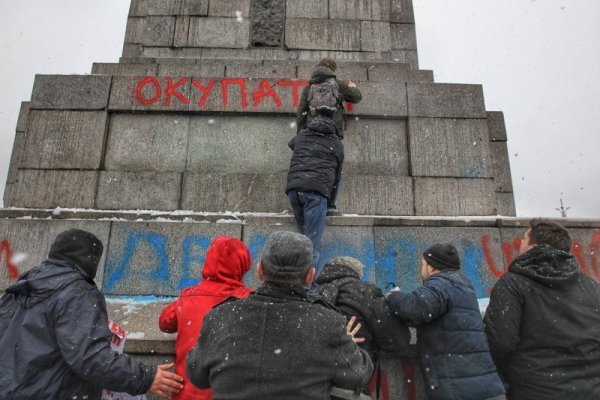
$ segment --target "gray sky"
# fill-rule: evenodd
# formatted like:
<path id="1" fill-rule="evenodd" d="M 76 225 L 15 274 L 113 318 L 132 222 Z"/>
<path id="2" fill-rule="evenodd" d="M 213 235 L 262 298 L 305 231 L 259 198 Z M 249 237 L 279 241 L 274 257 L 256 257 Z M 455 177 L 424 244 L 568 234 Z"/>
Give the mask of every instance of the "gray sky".
<path id="1" fill-rule="evenodd" d="M 519 216 L 559 216 L 560 197 L 569 208 L 568 217 L 600 218 L 600 50 L 600 0 L 414 0 L 420 68 L 434 70 L 435 82 L 483 84 L 487 111 L 504 111 L 507 128 L 512 177 Z M 89 74 L 93 62 L 119 62 L 130 0 L 18 0 L 0 0 L 0 61 L 0 139 L 0 199 L 3 193 L 20 102 L 29 100 L 35 74 Z"/>

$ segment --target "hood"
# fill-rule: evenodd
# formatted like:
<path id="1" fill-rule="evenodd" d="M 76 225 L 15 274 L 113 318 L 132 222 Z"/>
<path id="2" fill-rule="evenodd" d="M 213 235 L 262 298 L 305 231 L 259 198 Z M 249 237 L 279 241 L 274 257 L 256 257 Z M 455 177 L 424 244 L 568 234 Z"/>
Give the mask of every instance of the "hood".
<path id="1" fill-rule="evenodd" d="M 5 290 L 8 293 L 12 293 L 19 304 L 26 308 L 30 308 L 51 296 L 76 280 L 88 280 L 76 266 L 64 261 L 50 259 L 45 261 L 40 265 L 23 274 L 18 281 Z"/>
<path id="2" fill-rule="evenodd" d="M 316 67 L 315 67 L 312 73 L 311 77 L 309 81 L 310 84 L 323 82 L 325 80 L 331 78 L 336 78 L 335 72 L 328 68 L 323 66 L 318 66 Z"/>
<path id="3" fill-rule="evenodd" d="M 319 133 L 325 135 L 333 135 L 338 133 L 338 131 L 334 121 L 330 118 L 320 115 L 318 115 L 311 119 L 308 123 L 306 127 L 310 131 Z"/>
<path id="4" fill-rule="evenodd" d="M 352 268 L 342 265 L 326 264 L 321 272 L 315 280 L 315 284 L 319 285 L 327 283 L 343 278 L 349 278 L 347 277 L 358 279 L 360 280 L 360 277 Z"/>
<path id="5" fill-rule="evenodd" d="M 349 267 L 330 264 L 326 264 L 322 271 L 315 280 L 316 287 L 310 290 L 308 295 L 311 300 L 319 299 L 323 300 L 332 305 L 336 304 L 336 301 L 341 287 L 348 283 L 356 280 L 360 280 L 358 274 Z"/>
<path id="6" fill-rule="evenodd" d="M 103 244 L 96 236 L 86 231 L 75 229 L 70 229 L 59 234 L 54 241 L 47 256 L 51 259 L 66 261 L 80 268 L 86 276 L 93 280 L 95 278 L 97 270 L 103 251 Z"/>
<path id="7" fill-rule="evenodd" d="M 509 267 L 509 271 L 529 278 L 546 286 L 551 287 L 561 287 L 567 285 L 577 278 L 579 271 L 579 266 L 574 256 L 550 246 L 543 244 L 534 247 L 516 258 Z"/>
<path id="8" fill-rule="evenodd" d="M 204 280 L 220 282 L 235 286 L 242 286 L 242 281 L 244 274 L 248 271 L 251 266 L 251 257 L 247 247 L 242 241 L 236 238 L 225 236 L 219 236 L 214 239 L 209 248 L 206 255 L 206 260 L 202 270 L 202 279 Z"/>

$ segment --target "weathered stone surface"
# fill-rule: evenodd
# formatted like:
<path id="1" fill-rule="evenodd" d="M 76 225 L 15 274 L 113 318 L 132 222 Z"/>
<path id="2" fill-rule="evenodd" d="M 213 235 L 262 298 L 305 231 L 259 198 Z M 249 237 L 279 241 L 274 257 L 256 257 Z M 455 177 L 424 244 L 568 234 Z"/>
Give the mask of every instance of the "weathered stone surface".
<path id="1" fill-rule="evenodd" d="M 27 130 L 30 111 L 30 102 L 21 102 L 21 103 L 16 129 L 17 132 L 26 132 Z"/>
<path id="2" fill-rule="evenodd" d="M 190 23 L 190 16 L 178 16 L 176 19 L 173 46 L 177 48 L 178 47 L 186 47 L 188 44 L 189 31 Z"/>
<path id="3" fill-rule="evenodd" d="M 181 182 L 181 174 L 173 172 L 136 172 L 102 171 L 99 177 L 96 207 L 100 209 L 127 209 L 166 210 L 177 210 L 179 201 Z"/>
<path id="4" fill-rule="evenodd" d="M 126 114 L 115 114 L 111 118 L 104 165 L 106 170 L 135 171 L 182 172 L 186 169 L 186 156 L 188 145 L 189 123 L 189 117 L 171 114 L 161 115 Z"/>
<path id="5" fill-rule="evenodd" d="M 363 64 L 356 65 L 339 65 L 335 72 L 337 79 L 344 80 L 344 81 L 351 80 L 355 82 L 366 81 L 367 79 L 367 66 Z M 316 62 L 311 65 L 298 67 L 298 78 L 308 80 L 311 76 L 315 66 L 316 66 L 317 62 Z"/>
<path id="6" fill-rule="evenodd" d="M 329 50 L 361 51 L 360 32 L 360 21 L 336 20 L 287 19 L 285 27 L 285 37 L 287 49 L 296 49 Z"/>
<path id="7" fill-rule="evenodd" d="M 161 312 L 176 298 L 161 297 L 154 299 L 154 302 L 148 302 L 144 296 L 139 300 L 134 297 L 129 296 L 125 298 L 106 295 L 108 318 L 127 330 L 130 338 L 126 339 L 126 344 L 136 342 L 153 342 L 158 345 L 148 350 L 152 353 L 157 354 L 162 354 L 161 350 L 168 348 L 165 344 L 175 340 L 177 336 L 176 332 L 172 334 L 161 332 L 159 328 L 158 322 Z M 131 347 L 126 347 L 126 351 L 130 351 Z M 174 351 L 174 347 L 168 351 Z"/>
<path id="8" fill-rule="evenodd" d="M 11 156 L 7 174 L 6 183 L 3 198 L 3 203 L 5 207 L 15 206 L 19 201 L 14 192 L 15 186 L 18 182 L 18 168 L 21 162 L 21 159 L 24 152 L 24 146 L 26 139 L 26 133 L 21 131 L 17 130 L 15 134 Z M 22 105 L 21 113 L 23 113 L 23 103 Z"/>
<path id="9" fill-rule="evenodd" d="M 21 159 L 20 168 L 41 169 L 100 169 L 108 116 L 107 112 L 97 111 L 82 112 L 74 111 L 43 111 L 33 110 L 30 115 L 30 121 L 25 144 L 24 152 Z"/>
<path id="10" fill-rule="evenodd" d="M 217 173 L 275 174 L 287 172 L 292 152 L 286 144 L 297 134 L 293 117 L 279 118 L 252 116 L 197 116 L 191 118 L 190 129 L 190 142 L 187 156 L 188 162 L 186 170 L 201 173 Z"/>
<path id="11" fill-rule="evenodd" d="M 307 0 L 303 1 L 291 0 L 286 0 L 286 18 L 303 18 L 328 19 L 328 4 L 326 1 L 318 0 Z"/>
<path id="12" fill-rule="evenodd" d="M 309 50 L 302 50 L 297 52 L 297 59 L 300 61 L 311 61 L 316 63 L 323 58 L 332 58 L 339 62 L 342 61 L 346 63 L 359 62 L 392 62 L 391 53 L 389 52 L 377 52 L 345 51 L 323 50 L 318 50 L 313 49 Z"/>
<path id="13" fill-rule="evenodd" d="M 137 59 L 142 56 L 143 52 L 143 46 L 140 44 L 133 44 L 125 43 L 123 47 L 122 55 L 122 59 L 133 58 Z"/>
<path id="14" fill-rule="evenodd" d="M 493 164 L 494 180 L 496 184 L 496 192 L 513 192 L 512 180 L 510 170 L 510 164 L 508 150 L 506 142 L 490 142 L 489 146 L 491 152 Z"/>
<path id="15" fill-rule="evenodd" d="M 83 110 L 95 110 L 107 108 L 109 93 L 111 85 L 111 77 L 94 75 L 87 76 L 67 75 L 36 75 L 34 83 L 32 97 L 30 105 L 31 109 L 60 109 Z"/>
<path id="16" fill-rule="evenodd" d="M 236 64 L 232 65 L 227 65 L 226 70 L 226 76 L 229 77 L 263 78 L 296 78 L 296 67 L 292 66 L 284 66 L 280 67 L 268 66 L 261 66 L 248 64 L 244 65 L 240 64 Z"/>
<path id="17" fill-rule="evenodd" d="M 252 45 L 257 46 L 281 46 L 283 42 L 284 25 L 286 24 L 285 11 L 285 0 L 264 0 L 260 1 L 253 1 L 251 7 L 252 7 L 251 18 L 251 29 Z"/>
<path id="18" fill-rule="evenodd" d="M 507 216 L 512 216 L 512 217 L 516 216 L 516 209 L 515 204 L 514 193 L 510 192 L 504 193 L 496 192 L 497 200 L 497 211 L 498 215 Z"/>
<path id="19" fill-rule="evenodd" d="M 289 203 L 285 191 L 287 173 L 280 173 L 275 175 L 206 173 L 184 173 L 181 209 L 188 210 L 207 211 L 211 212 L 224 211 L 267 212 L 281 212 L 289 209 Z M 275 191 L 274 188 L 282 188 Z"/>
<path id="20" fill-rule="evenodd" d="M 390 0 L 330 0 L 329 3 L 329 19 L 374 21 L 390 21 Z"/>
<path id="21" fill-rule="evenodd" d="M 254 60 L 279 60 L 298 59 L 298 54 L 294 51 L 289 51 L 281 49 L 271 48 L 266 48 L 239 49 L 226 49 L 208 48 L 202 49 L 202 59 L 225 59 L 232 60 L 230 59 L 247 60 L 247 59 Z"/>
<path id="22" fill-rule="evenodd" d="M 218 224 L 155 222 L 113 222 L 106 260 L 106 268 L 103 283 L 105 293 L 113 295 L 176 295 L 185 287 L 198 283 L 207 249 L 215 236 L 222 235 L 241 237 L 241 224 Z"/>
<path id="23" fill-rule="evenodd" d="M 419 69 L 418 57 L 417 50 L 391 50 L 391 60 L 395 62 L 406 63 L 410 65 L 412 69 Z"/>
<path id="24" fill-rule="evenodd" d="M 417 50 L 417 44 L 415 26 L 414 24 L 390 24 L 391 36 L 391 49 L 398 49 Z"/>
<path id="25" fill-rule="evenodd" d="M 494 179 L 464 179 L 442 178 L 415 178 L 415 201 L 416 215 L 425 216 L 472 216 L 493 215 L 497 214 L 496 194 L 494 190 Z"/>
<path id="26" fill-rule="evenodd" d="M 343 169 L 345 174 L 408 176 L 408 157 L 406 129 L 406 120 L 388 120 L 362 119 L 349 119 L 346 126 L 344 143 L 345 153 Z"/>
<path id="27" fill-rule="evenodd" d="M 32 208 L 53 208 L 57 207 L 70 208 L 93 208 L 98 171 L 46 170 L 18 170 L 16 181 L 13 186 L 12 199 L 4 206 Z"/>
<path id="28" fill-rule="evenodd" d="M 417 83 L 433 83 L 433 72 L 430 70 L 420 70 L 408 69 L 410 65 L 402 63 L 396 64 L 378 64 L 374 65 L 368 69 L 368 77 L 369 81 L 391 81 Z"/>
<path id="29" fill-rule="evenodd" d="M 46 259 L 52 243 L 58 234 L 69 229 L 81 229 L 92 233 L 100 239 L 106 248 L 108 244 L 110 222 L 71 220 L 60 221 L 50 220 L 4 219 L 0 219 L 0 242 L 8 245 L 12 253 L 12 260 L 7 260 L 15 269 L 0 268 L 0 291 L 3 291 L 16 280 L 15 276 L 26 272 L 38 265 Z M 95 280 L 100 285 L 102 281 L 103 268 L 105 260 L 104 254 L 100 261 L 98 270 Z"/>
<path id="30" fill-rule="evenodd" d="M 251 0 L 230 0 L 226 1 L 209 1 L 208 15 L 212 17 L 247 18 L 250 16 L 250 8 Z"/>
<path id="31" fill-rule="evenodd" d="M 181 78 L 141 76 L 133 77 L 126 76 L 124 77 L 114 77 L 114 81 L 111 89 L 109 109 L 114 111 L 119 110 L 187 110 L 190 97 L 191 85 L 191 79 L 184 77 Z M 171 92 L 168 91 L 171 86 Z M 183 83 L 180 79 L 184 79 Z"/>
<path id="32" fill-rule="evenodd" d="M 126 31 L 125 36 L 125 43 L 135 44 L 139 44 L 143 43 L 145 32 L 145 18 L 133 18 L 129 17 L 127 21 Z"/>
<path id="33" fill-rule="evenodd" d="M 486 120 L 470 119 L 418 118 L 411 117 L 408 124 L 412 175 L 417 176 L 442 177 L 463 177 L 470 178 L 493 177 L 494 171 L 489 146 Z"/>
<path id="34" fill-rule="evenodd" d="M 406 85 L 402 82 L 359 82 L 357 84 L 361 91 L 362 95 L 362 101 L 353 106 L 353 114 L 360 115 L 395 116 L 404 117 L 408 115 L 406 96 Z"/>
<path id="35" fill-rule="evenodd" d="M 373 175 L 354 175 L 344 174 L 341 187 L 341 193 L 337 202 L 340 209 L 345 214 L 382 215 L 414 215 L 413 204 L 413 191 L 411 178 L 399 176 L 398 177 Z"/>
<path id="36" fill-rule="evenodd" d="M 412 0 L 391 0 L 391 22 L 410 23 L 415 23 L 414 14 Z"/>
<path id="37" fill-rule="evenodd" d="M 158 65 L 154 63 L 93 63 L 91 74 L 127 76 L 156 75 L 158 67 Z"/>
<path id="38" fill-rule="evenodd" d="M 213 47 L 236 48 L 245 48 L 250 44 L 249 31 L 250 22 L 246 18 L 239 21 L 235 18 L 222 18 L 218 17 L 202 18 L 191 17 L 190 22 L 190 30 L 188 40 L 188 45 L 192 47 Z"/>
<path id="39" fill-rule="evenodd" d="M 146 46 L 172 46 L 174 42 L 175 28 L 175 17 L 160 16 L 145 17 L 145 24 L 143 40 L 142 44 Z"/>
<path id="40" fill-rule="evenodd" d="M 184 77 L 188 77 L 192 76 L 197 77 L 220 77 L 225 76 L 225 66 L 221 63 L 202 62 L 202 64 L 179 65 L 173 64 L 159 64 L 158 76 Z"/>
<path id="41" fill-rule="evenodd" d="M 383 52 L 391 50 L 391 38 L 390 25 L 388 22 L 368 21 L 361 21 L 361 50 L 366 51 Z"/>
<path id="42" fill-rule="evenodd" d="M 132 4 L 130 10 L 130 16 L 157 16 L 188 15 L 207 16 L 209 0 L 132 0 Z"/>
<path id="43" fill-rule="evenodd" d="M 445 84 L 436 83 L 432 84 L 407 84 L 409 116 L 419 117 L 460 118 L 486 118 L 486 114 L 482 88 L 482 85 L 454 84 Z"/>
<path id="44" fill-rule="evenodd" d="M 488 129 L 491 141 L 507 141 L 507 136 L 504 118 L 503 112 L 486 112 L 488 125 Z"/>

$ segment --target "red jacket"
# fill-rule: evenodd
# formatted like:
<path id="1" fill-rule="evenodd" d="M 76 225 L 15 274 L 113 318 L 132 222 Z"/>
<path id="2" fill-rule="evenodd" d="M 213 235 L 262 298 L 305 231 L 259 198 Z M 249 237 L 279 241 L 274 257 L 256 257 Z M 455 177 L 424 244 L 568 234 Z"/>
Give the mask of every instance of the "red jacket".
<path id="1" fill-rule="evenodd" d="M 225 236 L 219 236 L 213 240 L 207 252 L 204 266 L 202 270 L 202 280 L 199 284 L 184 289 L 178 299 L 164 309 L 159 318 L 159 326 L 161 331 L 171 333 L 178 332 L 176 343 L 176 349 L 175 372 L 184 378 L 184 389 L 177 395 L 173 395 L 173 399 L 211 399 L 211 389 L 200 390 L 191 384 L 186 374 L 186 356 L 190 349 L 197 343 L 204 317 L 214 306 L 231 296 L 246 298 L 253 290 L 245 287 L 242 281 L 243 276 L 249 269 L 251 265 L 251 256 L 245 244 L 238 239 Z"/>

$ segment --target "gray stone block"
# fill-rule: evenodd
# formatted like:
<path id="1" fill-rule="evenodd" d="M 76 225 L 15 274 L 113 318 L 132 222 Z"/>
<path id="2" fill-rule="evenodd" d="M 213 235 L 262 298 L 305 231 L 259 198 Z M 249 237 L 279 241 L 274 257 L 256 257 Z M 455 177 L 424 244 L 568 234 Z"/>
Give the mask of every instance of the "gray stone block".
<path id="1" fill-rule="evenodd" d="M 144 47 L 139 44 L 131 44 L 125 43 L 123 47 L 122 56 L 122 58 L 137 58 L 142 56 L 143 52 L 143 48 Z"/>
<path id="2" fill-rule="evenodd" d="M 94 74 L 128 76 L 156 75 L 158 67 L 158 65 L 154 63 L 93 63 L 91 74 Z"/>
<path id="3" fill-rule="evenodd" d="M 251 16 L 252 46 L 270 46 L 281 47 L 283 43 L 283 37 L 284 27 L 286 23 L 285 10 L 285 0 L 264 0 L 260 1 L 253 1 L 251 4 Z"/>
<path id="4" fill-rule="evenodd" d="M 410 65 L 412 69 L 419 69 L 418 56 L 417 50 L 391 50 L 391 61 L 401 63 L 406 63 Z"/>
<path id="5" fill-rule="evenodd" d="M 7 257 L 7 249 L 12 256 L 12 260 L 3 260 L 3 264 L 10 264 L 10 268 L 0 268 L 0 291 L 4 291 L 10 284 L 14 283 L 17 276 L 28 271 L 46 259 L 52 243 L 58 234 L 69 229 L 80 229 L 93 233 L 103 242 L 105 249 L 107 248 L 110 228 L 110 222 L 75 220 L 48 220 L 14 219 L 0 219 L 0 244 L 2 248 L 0 253 Z M 100 261 L 95 281 L 101 286 L 103 270 L 106 256 L 106 250 Z"/>
<path id="6" fill-rule="evenodd" d="M 202 59 L 207 60 L 207 59 L 248 60 L 280 60 L 297 59 L 298 57 L 297 52 L 273 48 L 264 48 L 239 49 L 223 48 L 206 48 L 202 49 Z"/>
<path id="7" fill-rule="evenodd" d="M 105 170 L 136 171 L 176 172 L 183 172 L 186 167 L 186 152 L 187 154 L 190 117 L 173 114 L 154 115 L 132 114 L 115 114 L 111 118 L 104 165 Z"/>
<path id="8" fill-rule="evenodd" d="M 412 176 L 444 177 L 463 177 L 470 178 L 493 177 L 494 171 L 489 146 L 486 120 L 468 119 L 414 118 L 410 117 L 408 122 Z"/>
<path id="9" fill-rule="evenodd" d="M 402 82 L 358 82 L 357 85 L 360 89 L 362 94 L 362 101 L 354 105 L 352 113 L 356 115 L 365 115 L 399 117 L 404 117 L 408 115 L 406 95 L 406 85 Z"/>
<path id="10" fill-rule="evenodd" d="M 486 112 L 488 125 L 488 129 L 490 136 L 490 141 L 507 141 L 507 136 L 506 129 L 503 112 Z"/>
<path id="11" fill-rule="evenodd" d="M 246 18 L 239 21 L 235 18 L 221 18 L 217 17 L 203 18 L 192 17 L 190 20 L 190 30 L 187 44 L 191 47 L 213 47 L 236 48 L 245 48 L 249 46 L 250 42 L 249 34 L 250 32 L 250 22 Z"/>
<path id="12" fill-rule="evenodd" d="M 335 72 L 337 78 L 344 81 L 351 80 L 355 82 L 363 81 L 367 81 L 367 68 L 364 64 L 352 65 L 339 65 Z M 298 67 L 298 78 L 308 80 L 311 76 L 315 66 L 316 66 L 317 62 L 315 62 L 311 65 Z"/>
<path id="13" fill-rule="evenodd" d="M 109 106 L 109 110 L 115 111 L 120 110 L 187 110 L 190 102 L 191 80 L 187 77 L 180 78 L 143 76 L 133 77 L 126 76 L 124 77 L 114 77 L 114 81 L 111 89 Z"/>
<path id="14" fill-rule="evenodd" d="M 292 49 L 328 50 L 361 51 L 360 32 L 360 21 L 340 20 L 302 19 L 287 19 L 285 27 L 285 38 L 287 48 Z"/>
<path id="15" fill-rule="evenodd" d="M 211 17 L 248 18 L 250 15 L 250 8 L 251 0 L 230 0 L 226 1 L 209 1 L 208 15 Z"/>
<path id="16" fill-rule="evenodd" d="M 143 43 L 144 39 L 145 31 L 145 18 L 134 18 L 130 17 L 127 21 L 126 31 L 125 36 L 125 43 L 134 44 L 139 44 Z"/>
<path id="17" fill-rule="evenodd" d="M 16 129 L 17 132 L 26 132 L 27 130 L 30 111 L 30 102 L 21 102 L 21 103 Z"/>
<path id="18" fill-rule="evenodd" d="M 174 37 L 173 46 L 177 48 L 178 47 L 186 47 L 188 44 L 189 31 L 190 23 L 190 16 L 178 16 L 176 19 Z"/>
<path id="19" fill-rule="evenodd" d="M 417 50 L 417 44 L 415 26 L 414 24 L 390 24 L 391 36 L 391 49 L 413 50 Z"/>
<path id="20" fill-rule="evenodd" d="M 326 19 L 328 18 L 328 4 L 326 1 L 318 0 L 307 0 L 300 2 L 296 0 L 286 0 L 286 18 L 303 18 Z"/>
<path id="21" fill-rule="evenodd" d="M 41 111 L 33 110 L 30 115 L 29 128 L 27 132 L 25 148 L 20 163 L 20 168 L 39 169 L 99 169 L 102 158 L 102 154 L 107 125 L 108 113 L 101 111 Z"/>
<path id="22" fill-rule="evenodd" d="M 489 145 L 492 157 L 493 165 L 494 180 L 496 184 L 496 192 L 513 192 L 512 178 L 511 177 L 509 156 L 506 142 L 490 142 Z"/>
<path id="23" fill-rule="evenodd" d="M 292 66 L 278 66 L 280 67 L 271 66 L 253 65 L 250 63 L 246 63 L 242 64 L 226 65 L 226 77 L 265 78 L 273 79 L 276 78 L 285 78 L 292 79 L 296 78 L 296 67 Z"/>
<path id="24" fill-rule="evenodd" d="M 132 4 L 130 10 L 130 16 L 161 16 L 184 15 L 197 15 L 206 16 L 208 11 L 208 0 L 132 0 Z"/>
<path id="25" fill-rule="evenodd" d="M 346 63 L 359 62 L 392 62 L 391 56 L 391 52 L 372 52 L 350 51 L 319 50 L 312 49 L 297 51 L 297 59 L 302 62 L 311 61 L 316 63 L 321 59 L 326 57 L 335 59 L 339 62 L 342 61 Z"/>
<path id="26" fill-rule="evenodd" d="M 497 208 L 495 188 L 493 179 L 465 179 L 443 178 L 415 178 L 415 201 L 416 215 L 425 216 L 474 216 L 497 215 Z"/>
<path id="27" fill-rule="evenodd" d="M 221 234 L 241 238 L 241 224 L 215 224 L 160 222 L 114 222 L 112 227 L 103 284 L 104 292 L 111 295 L 178 295 L 183 288 L 198 283 L 207 250 L 213 238 Z"/>
<path id="28" fill-rule="evenodd" d="M 370 21 L 361 21 L 361 50 L 366 51 L 383 52 L 391 50 L 391 38 L 390 25 L 388 22 Z"/>
<path id="29" fill-rule="evenodd" d="M 65 75 L 36 75 L 34 83 L 32 97 L 30 107 L 33 109 L 60 109 L 83 110 L 94 110 L 103 109 L 107 107 L 111 83 L 111 77 L 94 75 L 87 76 Z"/>
<path id="30" fill-rule="evenodd" d="M 397 64 L 376 64 L 368 68 L 368 77 L 369 81 L 391 81 L 417 83 L 433 83 L 433 72 L 430 70 L 418 70 L 410 69 L 410 64 L 399 63 Z"/>
<path id="31" fill-rule="evenodd" d="M 254 116 L 196 116 L 191 118 L 190 129 L 190 140 L 187 157 L 187 170 L 192 172 L 205 173 L 229 173 L 264 174 L 287 173 L 292 152 L 286 144 L 296 135 L 296 130 L 293 117 L 281 118 Z"/>
<path id="32" fill-rule="evenodd" d="M 114 297 L 109 295 L 106 299 L 108 316 L 109 320 L 113 321 L 126 330 L 131 337 L 126 339 L 125 351 L 131 351 L 131 347 L 138 348 L 142 346 L 127 346 L 135 343 L 150 342 L 156 343 L 148 352 L 155 354 L 161 354 L 161 350 L 171 349 L 165 345 L 172 342 L 173 346 L 177 335 L 176 333 L 172 334 L 161 332 L 157 322 L 162 312 L 175 298 L 164 297 L 158 298 L 150 304 L 143 296 L 140 302 L 134 297 L 129 296 L 126 298 L 120 297 Z M 174 351 L 174 345 L 172 349 Z"/>
<path id="33" fill-rule="evenodd" d="M 361 119 L 349 119 L 346 126 L 344 143 L 345 153 L 343 169 L 345 174 L 354 175 L 379 175 L 408 176 L 408 155 L 406 129 L 406 122 L 402 120 L 380 120 L 359 118 Z"/>
<path id="34" fill-rule="evenodd" d="M 352 20 L 375 21 L 390 21 L 390 0 L 329 0 L 329 19 Z"/>
<path id="35" fill-rule="evenodd" d="M 510 192 L 502 193 L 498 192 L 496 193 L 497 199 L 497 207 L 498 215 L 505 216 L 509 216 L 513 217 L 516 216 L 516 209 L 515 204 L 514 193 Z"/>
<path id="36" fill-rule="evenodd" d="M 178 208 L 181 186 L 181 174 L 173 172 L 134 172 L 104 171 L 100 172 L 96 202 L 96 207 L 100 209 L 130 209 L 134 210 L 138 209 L 170 211 Z"/>
<path id="37" fill-rule="evenodd" d="M 400 176 L 396 177 L 390 176 L 368 175 L 354 175 L 344 174 L 340 193 L 337 204 L 341 211 L 345 214 L 380 215 L 414 215 L 413 202 L 413 191 L 411 178 Z"/>
<path id="38" fill-rule="evenodd" d="M 225 66 L 220 63 L 213 63 L 202 61 L 201 64 L 182 65 L 170 64 L 159 64 L 158 76 L 185 77 L 221 77 L 225 76 Z"/>
<path id="39" fill-rule="evenodd" d="M 172 46 L 174 42 L 175 30 L 175 24 L 176 20 L 175 17 L 165 16 L 150 16 L 145 18 L 145 24 L 143 40 L 142 44 L 146 46 Z"/>
<path id="40" fill-rule="evenodd" d="M 407 23 L 415 23 L 414 15 L 414 11 L 413 7 L 412 0 L 391 0 L 391 15 L 390 17 L 392 22 Z"/>
<path id="41" fill-rule="evenodd" d="M 182 196 L 182 209 L 212 212 L 234 211 L 255 212 L 282 212 L 289 209 L 289 203 L 285 191 L 287 172 L 274 175 L 249 174 L 197 173 L 184 173 Z"/>
<path id="42" fill-rule="evenodd" d="M 436 83 L 432 84 L 407 84 L 409 115 L 417 117 L 460 118 L 486 118 L 486 114 L 482 86 L 480 85 L 456 84 L 445 84 Z"/>
<path id="43" fill-rule="evenodd" d="M 93 208 L 98 171 L 46 170 L 18 170 L 17 179 L 13 186 L 12 200 L 5 206 L 31 208 L 53 208 L 57 207 L 70 208 Z"/>

